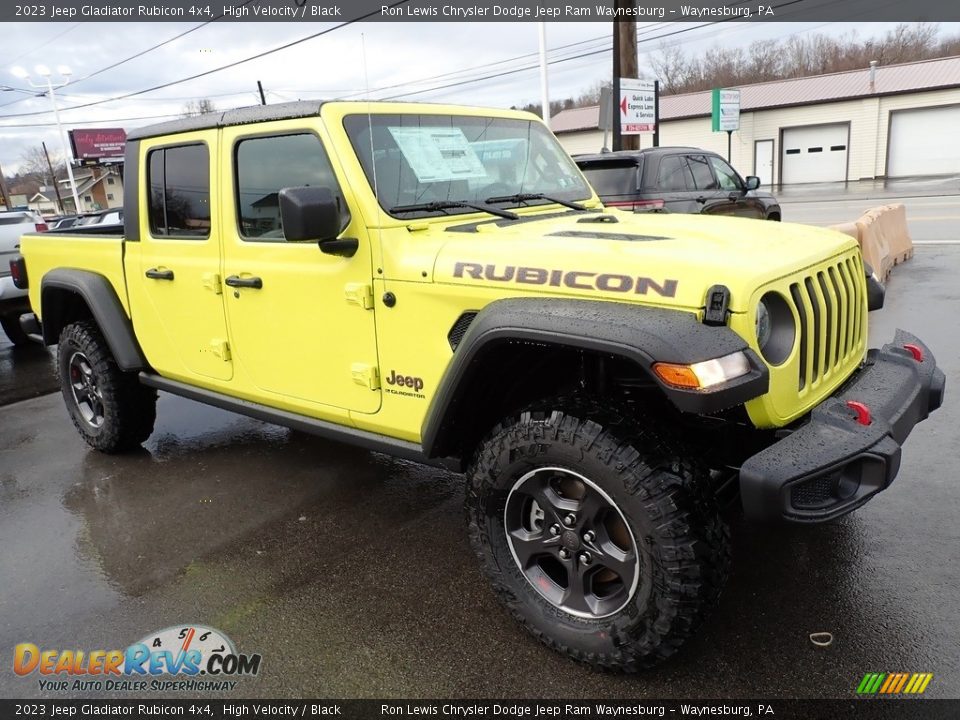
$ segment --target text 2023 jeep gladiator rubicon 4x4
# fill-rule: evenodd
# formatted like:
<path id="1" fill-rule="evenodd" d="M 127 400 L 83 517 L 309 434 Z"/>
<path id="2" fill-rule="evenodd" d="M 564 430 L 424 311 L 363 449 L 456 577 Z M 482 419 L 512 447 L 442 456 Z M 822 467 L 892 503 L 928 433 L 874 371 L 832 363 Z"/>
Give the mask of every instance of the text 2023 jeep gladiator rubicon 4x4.
<path id="1" fill-rule="evenodd" d="M 332 102 L 269 106 L 205 115 L 139 129 L 127 136 L 123 235 L 28 234 L 13 270 L 39 316 L 24 323 L 58 348 L 61 389 L 74 424 L 91 447 L 114 453 L 140 444 L 152 433 L 157 389 L 368 448 L 465 472 L 468 533 L 482 567 L 506 608 L 537 637 L 555 649 L 592 665 L 633 670 L 667 659 L 694 632 L 723 587 L 730 561 L 729 537 L 717 506 L 726 491 L 738 490 L 746 517 L 759 520 L 824 522 L 854 510 L 891 483 L 900 466 L 901 445 L 914 426 L 942 404 L 945 379 L 927 346 L 904 331 L 878 350 L 866 351 L 868 305 L 882 303 L 882 289 L 868 278 L 855 241 L 825 229 L 738 219 L 679 215 L 640 215 L 605 209 L 546 127 L 528 113 L 447 106 Z"/>

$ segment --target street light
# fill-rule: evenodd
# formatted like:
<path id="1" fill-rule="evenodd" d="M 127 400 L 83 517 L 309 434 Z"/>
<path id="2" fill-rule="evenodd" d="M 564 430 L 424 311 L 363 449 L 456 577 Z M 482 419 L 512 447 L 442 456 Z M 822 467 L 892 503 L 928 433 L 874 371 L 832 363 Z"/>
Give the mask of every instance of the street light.
<path id="1" fill-rule="evenodd" d="M 72 72 L 68 66 L 58 65 L 57 71 L 63 81 L 55 85 L 52 80 L 52 73 L 46 65 L 37 65 L 34 69 L 37 75 L 41 76 L 46 82 L 34 83 L 29 74 L 24 68 L 19 66 L 11 68 L 11 73 L 16 77 L 26 81 L 34 88 L 47 88 L 54 110 L 55 118 L 66 163 L 67 171 L 75 204 L 75 212 L 79 214 L 82 211 L 72 168 L 71 156 L 60 119 L 59 112 L 54 92 L 56 88 L 61 88 L 69 83 Z M 52 181 L 57 182 L 56 176 Z"/>

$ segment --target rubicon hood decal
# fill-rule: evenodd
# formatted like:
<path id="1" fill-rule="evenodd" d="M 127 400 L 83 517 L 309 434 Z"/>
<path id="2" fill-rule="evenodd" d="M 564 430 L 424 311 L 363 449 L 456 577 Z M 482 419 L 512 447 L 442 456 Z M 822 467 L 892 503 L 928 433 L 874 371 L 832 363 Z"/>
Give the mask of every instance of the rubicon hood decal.
<path id="1" fill-rule="evenodd" d="M 502 265 L 457 261 L 454 266 L 453 277 L 498 282 L 557 287 L 646 295 L 652 292 L 662 297 L 676 297 L 678 281 L 674 279 L 657 280 L 647 277 L 614 273 L 600 273 L 588 271 L 555 269 L 526 266 Z"/>

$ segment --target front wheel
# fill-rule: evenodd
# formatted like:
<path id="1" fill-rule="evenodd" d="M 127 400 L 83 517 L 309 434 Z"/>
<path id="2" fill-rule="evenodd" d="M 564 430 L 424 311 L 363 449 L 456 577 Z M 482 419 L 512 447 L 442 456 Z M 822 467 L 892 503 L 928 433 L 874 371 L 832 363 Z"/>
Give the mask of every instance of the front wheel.
<path id="1" fill-rule="evenodd" d="M 156 412 L 156 391 L 140 384 L 135 373 L 126 373 L 119 369 L 99 328 L 91 321 L 81 321 L 66 326 L 61 333 L 58 346 L 58 370 L 62 393 L 72 420 L 80 434 L 91 447 L 106 453 L 117 453 L 137 447 L 152 434 Z"/>
<path id="2" fill-rule="evenodd" d="M 608 411 L 585 411 L 579 407 L 549 409 L 526 412 L 501 424 L 487 437 L 469 470 L 466 511 L 472 545 L 501 602 L 530 631 L 549 646 L 577 660 L 600 667 L 630 671 L 650 667 L 672 656 L 692 634 L 717 600 L 730 568 L 729 533 L 717 510 L 706 470 L 682 457 L 670 444 Z"/>

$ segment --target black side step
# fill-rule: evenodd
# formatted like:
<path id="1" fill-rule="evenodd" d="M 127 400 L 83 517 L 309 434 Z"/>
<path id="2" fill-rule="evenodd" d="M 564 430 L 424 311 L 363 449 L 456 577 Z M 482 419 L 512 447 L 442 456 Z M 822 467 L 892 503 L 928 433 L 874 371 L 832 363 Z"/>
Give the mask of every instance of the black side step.
<path id="1" fill-rule="evenodd" d="M 139 375 L 140 382 L 148 386 L 206 404 L 264 421 L 294 429 L 328 439 L 361 447 L 373 451 L 431 466 L 458 471 L 460 466 L 456 460 L 448 458 L 427 459 L 420 445 L 413 443 L 281 410 L 186 384 L 143 371 Z"/>

